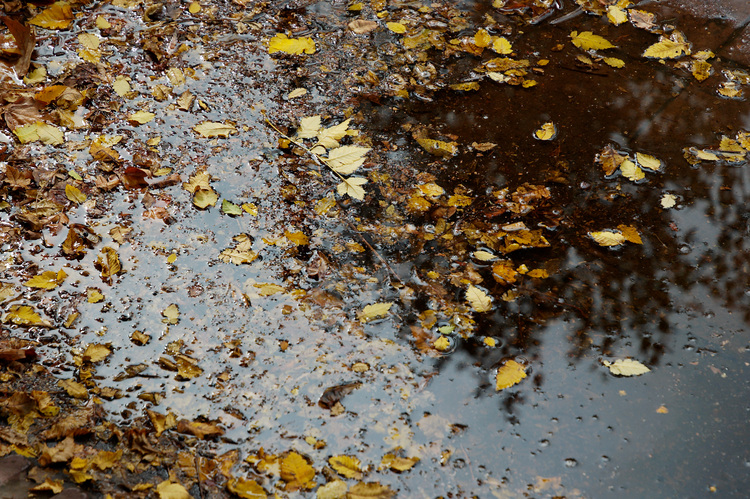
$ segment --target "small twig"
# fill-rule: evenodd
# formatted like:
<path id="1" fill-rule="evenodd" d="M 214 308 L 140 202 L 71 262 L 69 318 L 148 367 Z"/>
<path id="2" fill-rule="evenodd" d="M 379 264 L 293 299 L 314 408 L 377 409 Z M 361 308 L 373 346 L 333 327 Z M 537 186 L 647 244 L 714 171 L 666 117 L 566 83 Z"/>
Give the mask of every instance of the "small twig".
<path id="1" fill-rule="evenodd" d="M 196 452 L 194 458 L 194 463 L 196 470 L 196 474 L 198 485 L 198 489 L 200 497 L 200 499 L 203 499 L 203 486 L 200 474 L 201 474 L 200 469 L 200 464 L 198 452 Z"/>

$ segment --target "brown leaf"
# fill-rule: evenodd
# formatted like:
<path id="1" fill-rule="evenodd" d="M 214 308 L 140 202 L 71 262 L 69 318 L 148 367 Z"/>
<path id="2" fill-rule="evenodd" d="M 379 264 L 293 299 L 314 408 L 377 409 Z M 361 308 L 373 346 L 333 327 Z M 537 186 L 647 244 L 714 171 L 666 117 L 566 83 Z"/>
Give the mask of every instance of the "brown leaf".
<path id="1" fill-rule="evenodd" d="M 22 24 L 6 16 L 2 16 L 3 21 L 14 38 L 21 54 L 15 65 L 15 70 L 18 77 L 22 77 L 26 75 L 28 71 L 32 54 L 35 44 L 35 36 L 29 27 Z"/>
<path id="2" fill-rule="evenodd" d="M 186 419 L 180 419 L 177 424 L 177 431 L 181 433 L 190 434 L 202 439 L 208 439 L 220 437 L 224 434 L 224 430 L 216 425 L 211 423 L 205 423 L 197 421 L 190 421 Z"/>

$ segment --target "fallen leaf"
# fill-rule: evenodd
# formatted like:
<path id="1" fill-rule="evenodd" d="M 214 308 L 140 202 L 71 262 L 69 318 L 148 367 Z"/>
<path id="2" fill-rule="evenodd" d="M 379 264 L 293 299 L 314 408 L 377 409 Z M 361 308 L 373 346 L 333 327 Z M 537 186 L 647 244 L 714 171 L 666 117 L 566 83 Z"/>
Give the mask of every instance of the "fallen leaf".
<path id="1" fill-rule="evenodd" d="M 260 485 L 254 480 L 240 477 L 231 479 L 227 484 L 227 489 L 234 494 L 243 499 L 265 499 L 268 497 L 266 492 L 261 485 Z"/>
<path id="2" fill-rule="evenodd" d="M 406 27 L 404 24 L 397 22 L 390 22 L 386 23 L 386 25 L 389 30 L 397 34 L 404 34 L 406 31 Z"/>
<path id="3" fill-rule="evenodd" d="M 466 292 L 466 299 L 470 304 L 474 311 L 482 313 L 490 311 L 492 308 L 492 301 L 490 297 L 480 289 L 470 284 Z"/>
<path id="4" fill-rule="evenodd" d="M 413 466 L 421 460 L 417 457 L 413 457 L 409 458 L 399 457 L 393 454 L 387 454 L 382 458 L 381 467 L 385 467 L 397 472 L 409 471 Z"/>
<path id="5" fill-rule="evenodd" d="M 83 354 L 84 359 L 85 359 L 92 363 L 96 363 L 103 360 L 111 353 L 111 349 L 107 345 L 99 344 L 89 344 Z"/>
<path id="6" fill-rule="evenodd" d="M 336 479 L 318 488 L 316 495 L 317 499 L 345 499 L 348 486 L 344 481 Z"/>
<path id="7" fill-rule="evenodd" d="M 270 283 L 257 283 L 253 286 L 259 289 L 258 295 L 263 296 L 270 296 L 279 293 L 285 292 L 286 290 L 285 288 L 279 285 Z"/>
<path id="8" fill-rule="evenodd" d="M 349 195 L 352 199 L 363 200 L 365 195 L 365 191 L 361 186 L 367 183 L 367 179 L 360 177 L 350 177 L 338 184 L 336 189 L 339 195 Z"/>
<path id="9" fill-rule="evenodd" d="M 155 114 L 150 112 L 144 111 L 138 111 L 128 116 L 128 121 L 134 124 L 144 124 L 154 119 Z"/>
<path id="10" fill-rule="evenodd" d="M 576 31 L 572 31 L 570 36 L 574 45 L 582 50 L 588 51 L 589 50 L 602 50 L 616 47 L 603 37 L 594 34 L 590 31 L 586 31 L 579 33 Z"/>
<path id="11" fill-rule="evenodd" d="M 192 202 L 197 208 L 204 209 L 210 206 L 215 206 L 218 201 L 218 195 L 213 189 L 209 187 L 208 189 L 199 188 L 195 190 L 192 200 Z"/>
<path id="12" fill-rule="evenodd" d="M 173 325 L 179 323 L 179 307 L 175 304 L 171 304 L 166 308 L 161 313 L 163 317 L 162 322 L 164 323 Z"/>
<path id="13" fill-rule="evenodd" d="M 360 460 L 354 457 L 343 455 L 333 456 L 329 458 L 328 462 L 333 469 L 343 477 L 352 479 L 361 480 L 363 475 Z"/>
<path id="14" fill-rule="evenodd" d="M 315 471 L 305 458 L 292 450 L 288 455 L 281 460 L 280 471 L 280 476 L 286 483 L 286 491 L 292 491 L 302 489 L 312 489 L 316 484 L 312 481 L 315 476 Z"/>
<path id="15" fill-rule="evenodd" d="M 378 22 L 372 21 L 357 19 L 358 20 L 351 21 L 348 25 L 349 29 L 356 34 L 363 34 L 368 33 L 372 31 L 378 27 Z"/>
<path id="16" fill-rule="evenodd" d="M 674 195 L 669 193 L 665 193 L 660 200 L 660 205 L 661 203 L 662 208 L 667 209 L 674 207 L 678 198 Z"/>
<path id="17" fill-rule="evenodd" d="M 669 411 L 665 405 L 661 405 L 656 411 L 657 413 L 662 414 L 668 414 L 669 412 Z"/>
<path id="18" fill-rule="evenodd" d="M 380 317 L 384 317 L 388 312 L 393 304 L 393 302 L 382 302 L 365 306 L 359 315 L 359 319 L 361 323 L 365 323 Z"/>
<path id="19" fill-rule="evenodd" d="M 243 211 L 241 207 L 225 199 L 221 201 L 222 203 L 221 209 L 222 213 L 232 216 L 242 215 Z"/>
<path id="20" fill-rule="evenodd" d="M 505 362 L 498 370 L 496 376 L 496 390 L 499 391 L 517 384 L 527 376 L 525 366 L 511 359 Z"/>
<path id="21" fill-rule="evenodd" d="M 326 164 L 334 171 L 342 175 L 350 175 L 360 166 L 364 163 L 366 154 L 371 150 L 369 148 L 351 145 L 346 145 L 334 149 L 329 152 L 328 156 L 325 160 Z"/>
<path id="22" fill-rule="evenodd" d="M 635 158 L 638 164 L 641 168 L 657 172 L 662 169 L 662 162 L 655 157 L 647 154 L 639 152 L 635 154 Z"/>
<path id="23" fill-rule="evenodd" d="M 157 485 L 156 489 L 159 499 L 193 499 L 192 497 L 184 486 L 178 483 L 173 483 L 168 480 L 165 480 Z"/>
<path id="24" fill-rule="evenodd" d="M 111 282 L 111 278 L 122 271 L 122 267 L 116 250 L 110 247 L 104 247 L 98 256 L 95 265 L 100 271 L 100 274 L 103 280 L 107 282 Z"/>
<path id="25" fill-rule="evenodd" d="M 670 34 L 671 37 L 661 36 L 659 42 L 650 46 L 644 51 L 642 55 L 649 58 L 668 59 L 673 59 L 681 57 L 683 55 L 690 55 L 691 52 L 690 45 L 680 32 L 675 31 Z"/>
<path id="26" fill-rule="evenodd" d="M 235 126 L 231 124 L 206 121 L 194 126 L 193 130 L 206 138 L 215 137 L 228 137 L 230 134 L 238 132 Z"/>
<path id="27" fill-rule="evenodd" d="M 539 129 L 534 132 L 534 137 L 539 140 L 548 141 L 553 139 L 557 136 L 557 131 L 554 123 L 550 122 L 545 122 Z"/>
<path id="28" fill-rule="evenodd" d="M 613 246 L 617 246 L 621 244 L 627 240 L 624 235 L 618 232 L 608 231 L 600 231 L 598 232 L 589 232 L 588 235 L 593 238 L 595 242 L 601 246 L 605 246 L 608 247 Z"/>
<path id="29" fill-rule="evenodd" d="M 390 489 L 389 487 L 376 482 L 359 482 L 352 486 L 347 494 L 347 499 L 389 499 L 395 496 L 395 492 Z"/>
<path id="30" fill-rule="evenodd" d="M 610 372 L 614 375 L 621 376 L 636 376 L 644 374 L 651 371 L 648 367 L 637 361 L 632 359 L 619 359 L 614 362 L 602 361 L 605 366 L 609 368 Z"/>
<path id="31" fill-rule="evenodd" d="M 12 305 L 3 316 L 2 321 L 4 323 L 10 322 L 14 324 L 30 326 L 39 326 L 52 327 L 52 324 L 48 321 L 40 317 L 31 307 L 22 305 Z"/>
<path id="32" fill-rule="evenodd" d="M 284 34 L 279 33 L 269 40 L 269 54 L 280 52 L 297 55 L 305 53 L 306 54 L 312 54 L 316 51 L 315 43 L 311 38 L 307 37 L 297 38 L 289 38 Z"/>
<path id="33" fill-rule="evenodd" d="M 79 190 L 76 186 L 70 184 L 66 184 L 65 191 L 66 197 L 71 201 L 77 204 L 81 204 L 86 201 L 87 198 L 85 194 Z"/>
<path id="34" fill-rule="evenodd" d="M 69 3 L 60 1 L 55 3 L 49 7 L 45 9 L 28 21 L 29 24 L 49 29 L 64 29 L 68 27 L 74 18 L 71 7 Z"/>
<path id="35" fill-rule="evenodd" d="M 30 279 L 24 283 L 25 286 L 34 288 L 45 289 L 53 289 L 62 283 L 67 276 L 67 275 L 62 269 L 57 272 L 51 271 L 46 271 Z"/>
<path id="36" fill-rule="evenodd" d="M 645 178 L 645 174 L 640 167 L 637 166 L 634 162 L 629 159 L 625 159 L 620 166 L 620 171 L 625 178 L 634 182 L 641 180 Z"/>

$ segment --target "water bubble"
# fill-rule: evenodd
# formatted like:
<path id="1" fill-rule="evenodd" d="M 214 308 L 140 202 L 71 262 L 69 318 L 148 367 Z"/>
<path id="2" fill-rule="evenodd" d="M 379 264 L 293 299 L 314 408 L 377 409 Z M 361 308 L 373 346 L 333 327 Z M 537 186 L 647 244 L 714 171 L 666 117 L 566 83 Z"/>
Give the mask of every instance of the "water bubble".
<path id="1" fill-rule="evenodd" d="M 564 462 L 565 466 L 569 468 L 574 468 L 574 467 L 578 466 L 578 461 L 575 459 L 571 458 L 567 458 Z"/>
<path id="2" fill-rule="evenodd" d="M 678 246 L 678 252 L 681 254 L 685 255 L 689 254 L 692 250 L 692 249 L 689 245 L 685 244 Z"/>
<path id="3" fill-rule="evenodd" d="M 550 443 L 549 440 L 545 439 L 541 439 L 539 443 L 540 447 L 544 448 L 549 446 Z"/>

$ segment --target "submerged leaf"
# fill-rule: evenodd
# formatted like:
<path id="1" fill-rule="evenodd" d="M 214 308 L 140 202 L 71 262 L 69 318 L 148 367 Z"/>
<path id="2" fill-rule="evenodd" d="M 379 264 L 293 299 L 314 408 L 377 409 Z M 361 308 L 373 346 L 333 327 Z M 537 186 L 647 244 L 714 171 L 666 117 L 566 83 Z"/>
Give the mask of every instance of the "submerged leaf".
<path id="1" fill-rule="evenodd" d="M 360 460 L 354 457 L 343 455 L 333 456 L 327 460 L 332 468 L 343 477 L 360 480 L 363 475 Z"/>
<path id="2" fill-rule="evenodd" d="M 286 491 L 292 491 L 302 489 L 312 489 L 315 485 L 313 479 L 315 476 L 315 471 L 305 458 L 293 451 L 281 460 L 280 473 L 281 477 L 286 483 Z"/>

